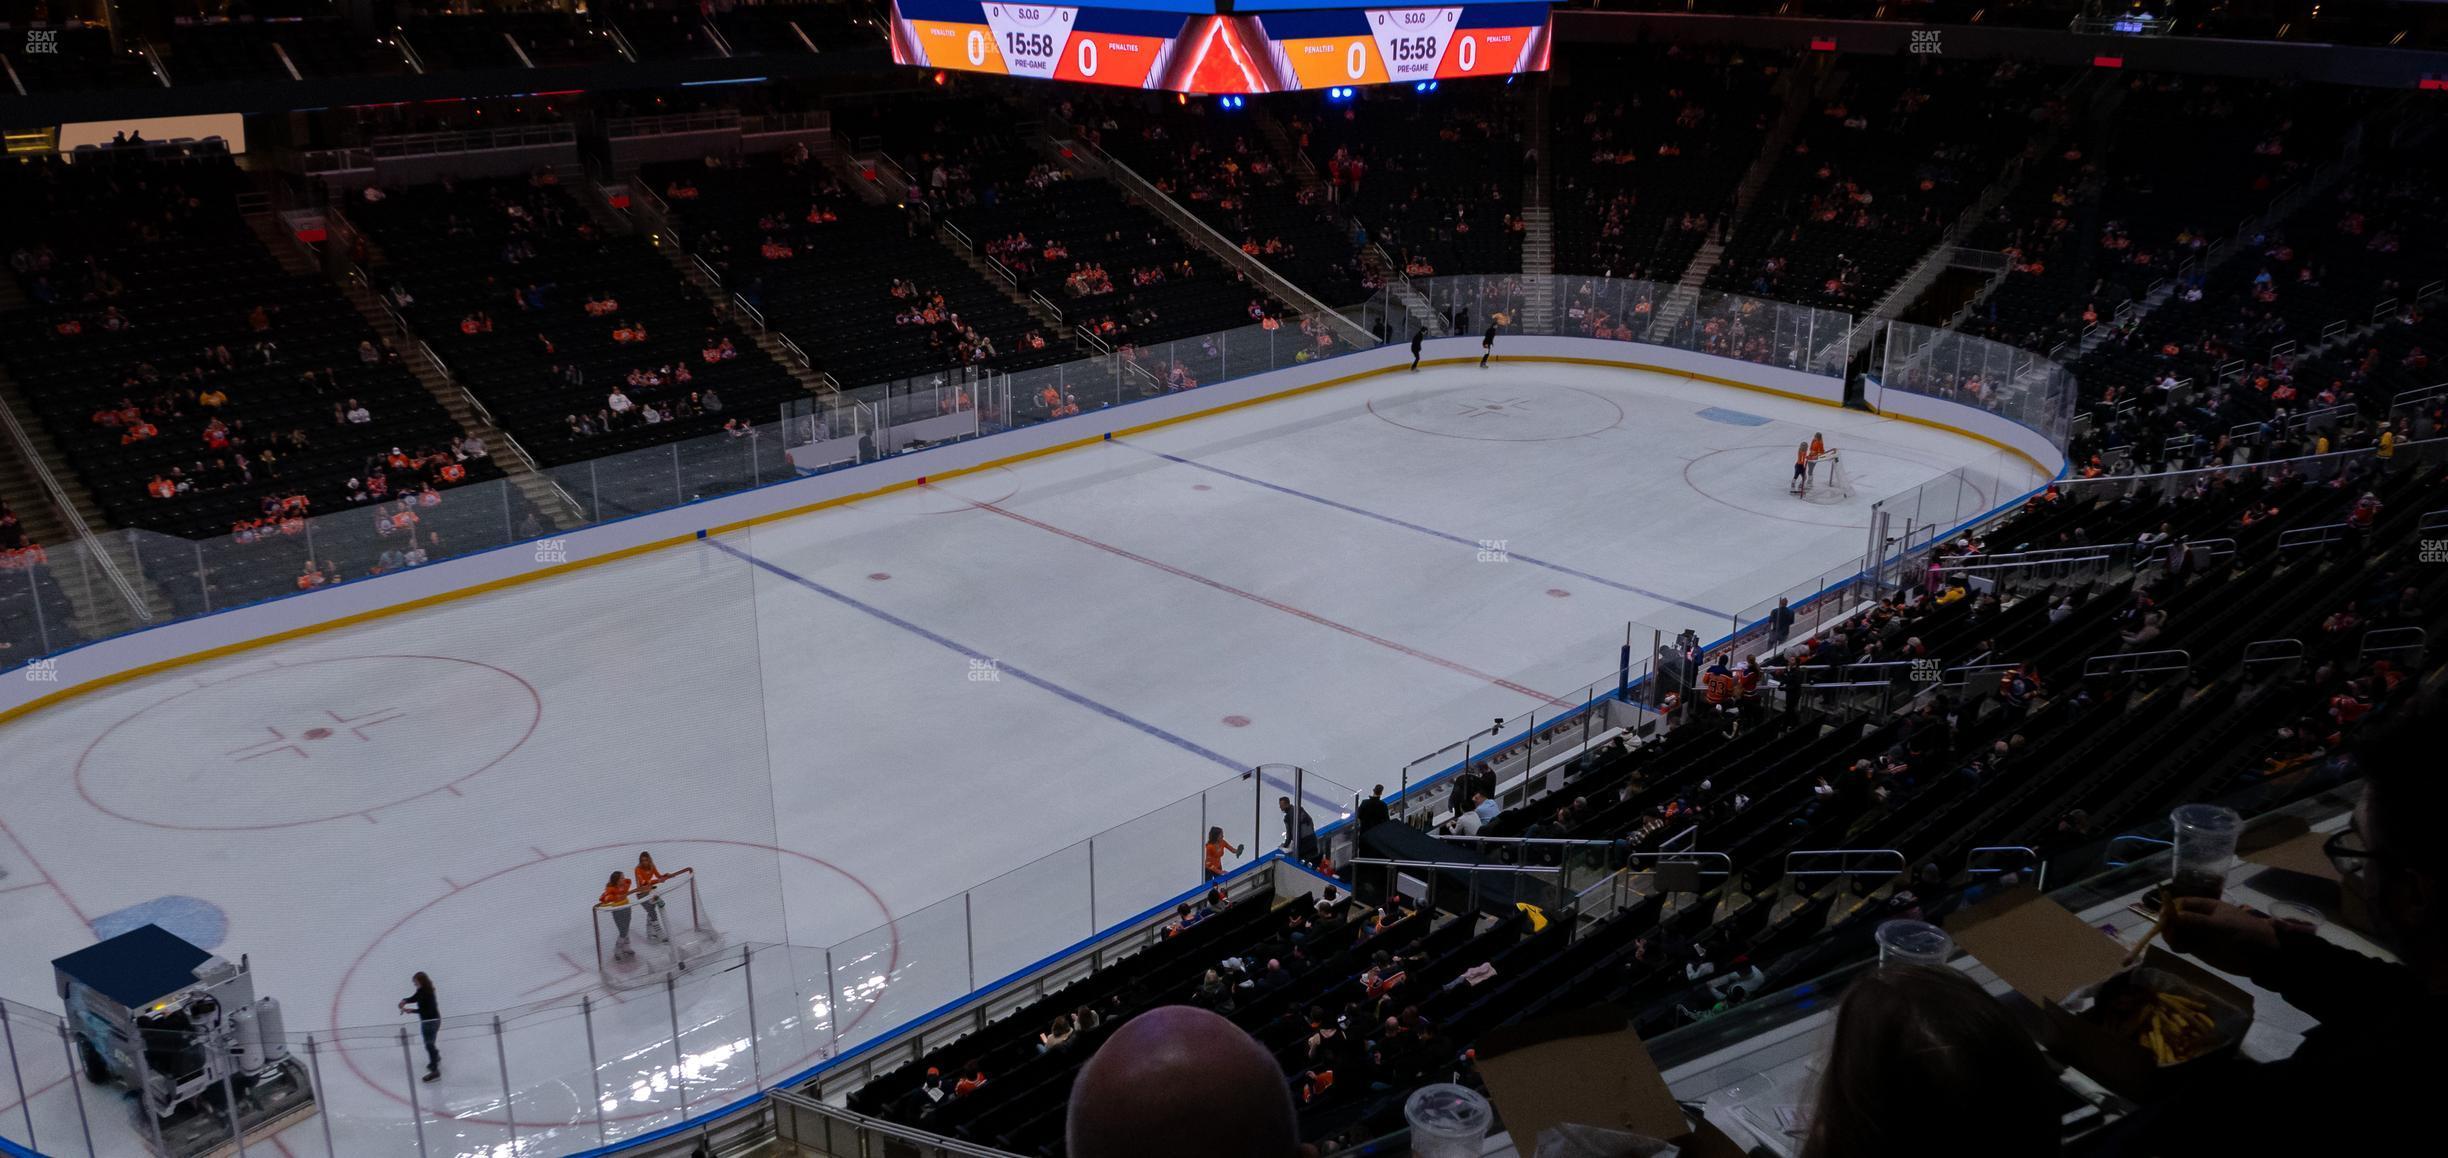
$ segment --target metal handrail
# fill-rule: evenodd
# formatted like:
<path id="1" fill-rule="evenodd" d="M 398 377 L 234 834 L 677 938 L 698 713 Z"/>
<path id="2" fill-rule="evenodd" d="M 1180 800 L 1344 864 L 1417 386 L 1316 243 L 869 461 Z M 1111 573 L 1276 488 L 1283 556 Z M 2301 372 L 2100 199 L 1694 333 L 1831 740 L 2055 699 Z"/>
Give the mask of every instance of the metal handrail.
<path id="1" fill-rule="evenodd" d="M 1416 868 L 1462 872 L 1481 872 L 1559 874 L 1565 871 L 1561 866 L 1539 866 L 1495 865 L 1482 863 L 1403 860 L 1379 858 L 1353 858 L 1343 863 L 1353 866 Z M 1690 853 L 1676 855 L 1700 855 Z"/>
<path id="2" fill-rule="evenodd" d="M 2196 475 L 2242 474 L 2282 465 L 2295 465 L 2353 458 L 2367 458 L 2376 455 L 2376 446 L 2234 464 L 2226 464 L 2147 473 L 2060 479 L 2056 484 L 2062 492 L 2070 493 L 2077 487 L 2120 485 L 2130 487 L 2145 483 L 2170 481 Z M 2403 441 L 2396 444 L 2395 451 L 2401 455 L 2419 448 L 2435 447 L 2448 448 L 2448 434 L 2435 438 Z"/>
<path id="3" fill-rule="evenodd" d="M 2017 871 L 2026 871 L 2043 868 L 2044 864 L 2036 850 L 2029 846 L 1977 846 L 1966 850 L 1966 872 L 1975 875 L 1997 875 Z M 1976 867 L 1976 862 L 1982 860 L 1983 853 L 2014 853 L 2019 855 L 2023 862 L 2020 868 L 2000 868 Z"/>
<path id="4" fill-rule="evenodd" d="M 1847 876 L 1866 875 L 1889 876 L 1905 874 L 1909 861 L 1899 849 L 1821 849 L 1817 850 L 1792 850 L 1785 855 L 1784 874 L 1789 877 L 1800 876 Z M 1852 857 L 1893 858 L 1893 868 L 1878 867 L 1822 869 L 1805 870 L 1794 867 L 1798 858 L 1838 856 L 1840 866 L 1849 866 Z"/>
<path id="5" fill-rule="evenodd" d="M 1613 847 L 1616 842 L 1606 839 L 1493 836 L 1478 834 L 1451 834 L 1437 836 L 1438 840 L 1451 843 L 1481 843 L 1511 845 L 1550 845 L 1592 847 Z"/>
<path id="6" fill-rule="evenodd" d="M 2095 552 L 2112 548 L 2114 544 L 2087 544 L 2076 546 L 2025 549 L 2021 551 L 1985 554 L 1940 554 L 1939 559 L 1940 567 L 1949 567 L 1965 560 L 1980 560 L 1991 563 L 2010 563 L 2034 560 L 2044 560 L 2087 552 Z"/>
<path id="7" fill-rule="evenodd" d="M 2241 665 L 2249 671 L 2257 665 L 2294 662 L 2300 663 L 2307 657 L 2307 650 L 2302 640 L 2288 637 L 2254 641 L 2247 644 L 2241 659 Z"/>
<path id="8" fill-rule="evenodd" d="M 1733 871 L 1730 855 L 1724 852 L 1688 850 L 1672 851 L 1633 851 L 1623 854 L 1628 862 L 1625 872 L 1648 873 L 1655 870 L 1644 870 L 1633 867 L 1643 863 L 1672 864 L 1689 864 L 1699 869 L 1701 875 L 1730 876 Z M 1703 865 L 1723 866 L 1710 868 Z"/>
<path id="9" fill-rule="evenodd" d="M 2097 562 L 2115 562 L 2117 557 L 2107 554 L 2094 553 L 2085 555 L 1980 564 L 1941 564 L 1938 570 L 1944 574 L 2006 570 Z M 2099 548 L 2087 548 L 2097 553 Z"/>
<path id="10" fill-rule="evenodd" d="M 2358 660 L 2366 659 L 2377 653 L 2412 651 L 2420 652 L 2427 649 L 2427 632 L 2424 628 L 2413 626 L 2374 629 L 2365 633 L 2358 648 Z M 2374 641 L 2382 640 L 2409 639 L 2406 643 L 2378 643 Z"/>
<path id="11" fill-rule="evenodd" d="M 2193 663 L 2188 651 L 2180 649 L 2150 651 L 2093 656 L 2086 659 L 2083 674 L 2086 678 L 2099 675 L 2133 674 L 2166 671 L 2189 671 Z M 2182 662 L 2143 664 L 2147 660 L 2158 660 L 2167 657 L 2178 657 Z M 2132 661 L 2130 664 L 2116 661 Z"/>
<path id="12" fill-rule="evenodd" d="M 417 339 L 417 347 L 432 368 L 446 380 L 455 381 L 446 363 L 441 360 L 429 344 L 421 339 Z"/>
<path id="13" fill-rule="evenodd" d="M 135 587 L 101 546 L 98 538 L 70 501 L 62 485 L 41 456 L 11 407 L 0 401 L 0 421 L 6 424 L 11 439 L 24 461 L 39 481 L 49 501 L 141 624 L 151 623 L 154 616 Z"/>
<path id="14" fill-rule="evenodd" d="M 2343 539 L 2351 525 L 2340 522 L 2309 527 L 2287 529 L 2280 534 L 2276 544 L 2276 550 L 2286 551 L 2308 546 L 2315 546 Z"/>
<path id="15" fill-rule="evenodd" d="M 1966 686 L 1971 676 L 1975 674 L 2016 670 L 2021 667 L 2021 663 L 1992 663 L 1988 664 L 1969 664 L 1942 670 L 1938 682 L 1941 687 L 1953 688 Z"/>
<path id="16" fill-rule="evenodd" d="M 1192 236 L 1208 238 L 1208 249 L 1255 278 L 1272 295 L 1336 326 L 1345 341 L 1362 349 L 1376 345 L 1375 336 L 1362 326 L 1298 287 L 1258 259 L 1247 254 L 1211 226 L 1173 200 L 1145 178 L 1094 143 L 1076 139 L 1062 144 L 1072 149 L 1089 153 L 1108 170 L 1108 177 Z"/>
<path id="17" fill-rule="evenodd" d="M 607 138 L 621 138 L 666 135 L 736 128 L 741 125 L 741 114 L 733 109 L 612 118 L 604 121 Z"/>
<path id="18" fill-rule="evenodd" d="M 538 125 L 389 135 L 374 137 L 367 147 L 374 157 L 427 156 L 575 142 L 575 129 L 568 125 Z"/>
<path id="19" fill-rule="evenodd" d="M 831 1122 L 840 1122 L 858 1135 L 850 1146 L 844 1148 L 824 1147 L 819 1152 L 861 1154 L 872 1152 L 863 1144 L 865 1135 L 870 1133 L 912 1144 L 920 1154 L 956 1155 L 962 1158 L 1020 1158 L 1010 1152 L 997 1150 L 833 1106 L 793 1091 L 773 1090 L 767 1094 L 777 1105 L 777 1134 L 796 1145 L 802 1142 L 793 1123 L 789 1131 L 782 1130 L 782 1111 L 811 1114 Z"/>

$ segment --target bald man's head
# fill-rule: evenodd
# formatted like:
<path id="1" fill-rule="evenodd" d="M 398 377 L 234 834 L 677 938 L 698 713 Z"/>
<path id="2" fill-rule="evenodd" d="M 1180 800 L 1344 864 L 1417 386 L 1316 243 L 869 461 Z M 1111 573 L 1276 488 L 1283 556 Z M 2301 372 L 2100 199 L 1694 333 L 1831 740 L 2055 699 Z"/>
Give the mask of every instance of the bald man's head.
<path id="1" fill-rule="evenodd" d="M 1299 1152 L 1295 1110 L 1285 1077 L 1269 1053 L 1229 1020 L 1203 1009 L 1167 1005 L 1138 1016 L 1113 1034 L 1079 1073 L 1071 1093 L 1067 1125 L 1069 1158 L 1136 1158 L 1157 1152 L 1176 1158 L 1290 1158 Z"/>

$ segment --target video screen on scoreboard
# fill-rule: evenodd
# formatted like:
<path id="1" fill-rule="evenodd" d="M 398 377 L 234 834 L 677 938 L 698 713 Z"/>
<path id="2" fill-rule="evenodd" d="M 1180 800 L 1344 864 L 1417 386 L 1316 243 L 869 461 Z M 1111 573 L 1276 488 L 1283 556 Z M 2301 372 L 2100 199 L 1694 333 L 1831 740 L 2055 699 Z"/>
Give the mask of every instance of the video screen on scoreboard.
<path id="1" fill-rule="evenodd" d="M 1167 9 L 1198 6 L 1197 0 L 1121 0 L 1138 7 L 1041 5 L 988 0 L 894 0 L 892 46 L 895 61 L 913 66 L 1200 94 L 1244 94 L 1543 72 L 1548 67 L 1549 11 L 1545 3 L 1472 3 L 1442 7 L 1315 7 L 1223 15 Z"/>

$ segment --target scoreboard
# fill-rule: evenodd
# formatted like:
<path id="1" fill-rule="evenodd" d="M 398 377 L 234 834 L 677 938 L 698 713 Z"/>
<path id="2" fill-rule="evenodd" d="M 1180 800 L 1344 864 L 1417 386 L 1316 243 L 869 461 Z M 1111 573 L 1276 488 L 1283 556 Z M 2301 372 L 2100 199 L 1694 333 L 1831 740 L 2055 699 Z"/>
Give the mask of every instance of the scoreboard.
<path id="1" fill-rule="evenodd" d="M 1547 69 L 1550 28 L 1546 3 L 1468 3 L 1439 7 L 1318 7 L 1322 0 L 1246 0 L 1230 15 L 1201 11 L 1209 0 L 1125 0 L 1093 6 L 1012 3 L 1005 0 L 893 0 L 892 49 L 896 62 L 923 67 L 1200 94 L 1240 94 L 1504 75 Z"/>

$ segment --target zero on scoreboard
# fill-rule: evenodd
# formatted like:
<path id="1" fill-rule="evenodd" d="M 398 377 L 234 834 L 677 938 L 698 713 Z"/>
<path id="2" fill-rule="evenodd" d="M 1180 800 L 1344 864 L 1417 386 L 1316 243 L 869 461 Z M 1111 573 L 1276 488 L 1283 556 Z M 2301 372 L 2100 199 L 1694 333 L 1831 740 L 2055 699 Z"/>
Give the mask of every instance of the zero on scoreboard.
<path id="1" fill-rule="evenodd" d="M 1226 15 L 1200 11 L 1202 0 L 1126 0 L 1094 6 L 1011 3 L 1002 0 L 894 0 L 892 45 L 895 61 L 915 66 L 1194 93 L 1251 93 L 1490 76 L 1545 70 L 1548 56 L 1549 14 L 1545 3 L 1470 3 L 1430 7 L 1290 7 Z"/>

